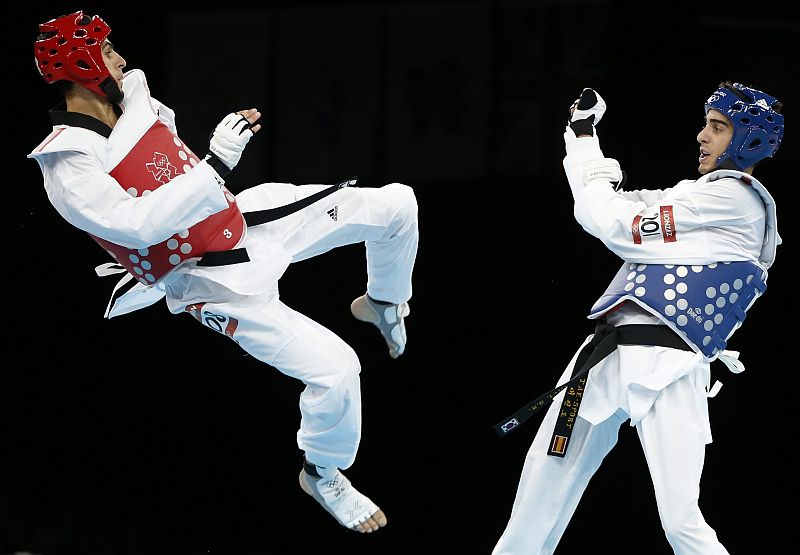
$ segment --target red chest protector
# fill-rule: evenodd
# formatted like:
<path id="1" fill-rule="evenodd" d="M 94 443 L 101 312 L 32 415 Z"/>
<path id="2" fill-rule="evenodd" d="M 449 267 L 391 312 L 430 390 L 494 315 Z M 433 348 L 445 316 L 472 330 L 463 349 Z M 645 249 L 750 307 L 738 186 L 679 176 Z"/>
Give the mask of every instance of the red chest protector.
<path id="1" fill-rule="evenodd" d="M 142 249 L 130 249 L 89 234 L 139 281 L 147 285 L 157 282 L 186 260 L 201 257 L 205 252 L 229 250 L 235 247 L 244 233 L 245 222 L 233 195 L 226 190 L 228 208 L 214 214 L 188 229 L 180 231 L 161 243 Z M 157 188 L 165 185 L 175 177 L 190 170 L 200 159 L 165 125 L 157 120 L 109 174 L 133 197 L 145 196 Z"/>

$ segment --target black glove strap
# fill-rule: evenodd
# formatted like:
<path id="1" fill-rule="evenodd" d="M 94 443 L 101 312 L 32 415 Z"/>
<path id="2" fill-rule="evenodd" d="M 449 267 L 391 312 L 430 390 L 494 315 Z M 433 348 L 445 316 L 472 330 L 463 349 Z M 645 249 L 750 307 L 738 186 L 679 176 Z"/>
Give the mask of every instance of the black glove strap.
<path id="1" fill-rule="evenodd" d="M 574 121 L 569 124 L 570 128 L 572 129 L 576 136 L 587 135 L 594 136 L 594 127 L 593 123 L 596 116 L 592 115 L 587 118 L 582 119 Z"/>
<path id="2" fill-rule="evenodd" d="M 223 179 L 230 173 L 231 169 L 226 166 L 215 154 L 209 152 L 204 159 L 216 172 Z"/>

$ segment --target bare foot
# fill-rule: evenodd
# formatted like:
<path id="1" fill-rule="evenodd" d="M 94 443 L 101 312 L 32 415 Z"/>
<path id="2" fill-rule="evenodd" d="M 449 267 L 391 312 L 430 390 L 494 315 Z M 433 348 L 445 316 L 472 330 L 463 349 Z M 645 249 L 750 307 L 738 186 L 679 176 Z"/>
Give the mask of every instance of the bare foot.
<path id="1" fill-rule="evenodd" d="M 354 531 L 362 533 L 372 533 L 387 525 L 387 519 L 384 512 L 367 497 L 354 488 L 346 477 L 339 470 L 332 477 L 324 478 L 318 478 L 311 476 L 302 470 L 299 476 L 299 482 L 302 489 L 313 498 L 342 525 Z"/>

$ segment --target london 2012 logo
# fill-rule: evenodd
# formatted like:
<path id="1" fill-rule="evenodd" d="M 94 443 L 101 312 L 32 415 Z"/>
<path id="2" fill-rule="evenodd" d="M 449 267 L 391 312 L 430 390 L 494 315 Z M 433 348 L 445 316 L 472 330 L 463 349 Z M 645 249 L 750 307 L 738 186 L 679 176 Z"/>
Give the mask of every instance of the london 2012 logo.
<path id="1" fill-rule="evenodd" d="M 153 156 L 153 162 L 147 163 L 146 166 L 147 170 L 152 174 L 156 180 L 163 184 L 166 184 L 179 174 L 177 167 L 175 165 L 171 164 L 166 154 L 155 152 Z"/>

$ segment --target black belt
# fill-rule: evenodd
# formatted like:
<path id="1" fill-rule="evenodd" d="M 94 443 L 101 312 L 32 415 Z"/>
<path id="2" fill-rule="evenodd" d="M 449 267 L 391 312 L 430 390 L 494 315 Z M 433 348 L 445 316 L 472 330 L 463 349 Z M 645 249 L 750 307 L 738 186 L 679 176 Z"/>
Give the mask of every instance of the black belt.
<path id="1" fill-rule="evenodd" d="M 568 442 L 580 404 L 589 370 L 613 352 L 620 345 L 637 345 L 660 346 L 689 351 L 694 351 L 678 334 L 665 325 L 634 324 L 617 326 L 612 326 L 601 321 L 596 326 L 594 336 L 581 350 L 576 359 L 570 379 L 533 400 L 493 427 L 502 438 L 517 428 L 563 390 L 567 389 L 549 448 L 548 454 L 561 457 L 565 455 Z"/>
<path id="2" fill-rule="evenodd" d="M 285 205 L 273 208 L 243 213 L 247 227 L 251 227 L 274 221 L 294 213 L 318 201 L 342 188 L 356 183 L 358 177 L 353 177 L 347 180 L 332 185 L 312 195 Z M 251 261 L 244 247 L 221 251 L 207 251 L 197 263 L 198 266 L 220 266 L 241 263 Z"/>

